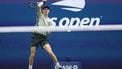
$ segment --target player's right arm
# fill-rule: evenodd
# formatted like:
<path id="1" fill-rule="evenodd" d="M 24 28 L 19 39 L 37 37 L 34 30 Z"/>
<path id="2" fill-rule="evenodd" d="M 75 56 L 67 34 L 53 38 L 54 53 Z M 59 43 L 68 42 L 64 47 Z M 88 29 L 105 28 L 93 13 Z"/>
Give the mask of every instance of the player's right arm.
<path id="1" fill-rule="evenodd" d="M 37 15 L 41 15 L 42 13 L 41 9 L 42 5 L 44 5 L 46 2 L 46 0 L 42 0 L 42 2 L 37 2 Z"/>

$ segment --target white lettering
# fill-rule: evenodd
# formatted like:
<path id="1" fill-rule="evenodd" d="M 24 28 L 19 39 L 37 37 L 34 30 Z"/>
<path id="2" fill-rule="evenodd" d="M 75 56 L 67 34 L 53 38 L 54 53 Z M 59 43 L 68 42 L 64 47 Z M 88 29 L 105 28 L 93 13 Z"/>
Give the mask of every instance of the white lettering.
<path id="1" fill-rule="evenodd" d="M 100 23 L 100 18 L 91 18 L 90 26 L 94 26 L 92 25 L 98 26 Z"/>
<path id="2" fill-rule="evenodd" d="M 90 21 L 90 19 L 88 18 L 83 18 L 80 23 L 80 26 L 88 25 Z"/>
<path id="3" fill-rule="evenodd" d="M 63 67 L 62 65 L 63 69 L 78 69 L 78 65 L 63 65 Z"/>
<path id="4" fill-rule="evenodd" d="M 73 69 L 78 69 L 78 67 L 79 66 L 75 65 L 74 64 Z"/>
<path id="5" fill-rule="evenodd" d="M 80 20 L 79 18 L 71 18 L 71 21 L 69 25 L 70 26 L 76 27 L 79 26 Z"/>
<path id="6" fill-rule="evenodd" d="M 70 21 L 69 18 L 63 17 L 65 18 L 62 18 L 59 22 L 59 26 L 63 27 L 68 26 Z"/>
<path id="7" fill-rule="evenodd" d="M 57 19 L 57 17 L 54 17 L 50 19 L 51 21 L 52 26 L 56 26 L 56 22 L 55 22 Z"/>
<path id="8" fill-rule="evenodd" d="M 100 23 L 100 18 L 96 17 L 89 18 L 87 17 L 81 19 L 77 17 L 75 18 L 72 17 L 71 19 L 66 17 L 62 18 L 61 18 L 59 21 L 57 17 L 53 17 L 51 18 L 53 26 L 57 26 L 56 25 L 63 27 L 67 27 L 70 26 L 74 27 L 81 26 L 98 26 Z M 57 23 L 55 22 L 60 21 Z"/>

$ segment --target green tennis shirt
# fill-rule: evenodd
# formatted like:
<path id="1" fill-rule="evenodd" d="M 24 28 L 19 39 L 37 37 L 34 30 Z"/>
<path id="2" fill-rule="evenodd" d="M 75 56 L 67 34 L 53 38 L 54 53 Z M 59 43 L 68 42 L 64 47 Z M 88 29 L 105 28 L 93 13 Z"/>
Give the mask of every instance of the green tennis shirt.
<path id="1" fill-rule="evenodd" d="M 39 26 L 41 27 L 42 26 L 48 26 L 46 27 L 51 26 L 51 22 L 49 17 L 44 17 L 44 15 L 42 14 L 37 17 L 37 21 L 36 26 L 40 27 Z M 37 33 L 45 35 L 45 36 L 48 35 L 48 32 L 44 32 L 38 31 L 39 32 L 35 32 Z"/>
<path id="2" fill-rule="evenodd" d="M 41 2 L 39 3 L 42 5 L 38 6 L 40 7 L 40 13 L 42 14 L 38 15 L 37 14 L 36 25 L 34 25 L 39 27 L 40 25 L 40 27 L 43 26 L 51 26 L 51 21 L 49 17 L 45 17 L 41 10 L 41 6 L 44 4 Z M 47 36 L 49 32 L 45 32 L 37 31 L 39 32 L 35 32 L 41 34 L 46 36 L 46 34 Z M 42 3 L 43 4 L 41 4 L 41 3 Z"/>

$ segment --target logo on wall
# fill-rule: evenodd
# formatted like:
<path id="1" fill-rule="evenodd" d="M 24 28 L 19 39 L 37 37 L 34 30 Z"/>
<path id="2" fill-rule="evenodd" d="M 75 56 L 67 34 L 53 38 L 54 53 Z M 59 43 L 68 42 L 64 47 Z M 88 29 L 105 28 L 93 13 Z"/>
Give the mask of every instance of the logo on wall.
<path id="1" fill-rule="evenodd" d="M 92 16 L 88 17 L 88 16 L 80 18 L 82 17 L 78 16 L 76 15 L 78 14 L 73 14 L 76 13 L 80 13 L 80 11 L 81 11 L 85 8 L 86 4 L 85 0 L 62 0 L 55 2 L 50 5 L 58 6 L 58 8 L 68 11 L 70 12 L 67 13 L 68 12 L 63 13 L 62 17 L 63 16 L 62 18 L 58 18 L 61 16 L 52 17 L 51 19 L 52 23 L 53 26 L 57 26 L 57 25 L 62 27 L 71 26 L 75 27 L 80 26 L 98 26 L 99 25 L 101 20 L 100 21 L 100 17 L 90 17 Z M 65 14 L 69 14 L 71 12 L 74 12 L 72 15 L 74 15 L 77 17 L 73 17 L 69 15 L 70 16 L 65 16 Z M 57 12 L 59 11 L 54 11 Z"/>
<path id="2" fill-rule="evenodd" d="M 85 8 L 85 0 L 62 0 L 54 3 L 51 4 L 54 5 L 62 7 L 60 8 L 62 9 L 75 12 L 83 11 L 81 10 Z"/>

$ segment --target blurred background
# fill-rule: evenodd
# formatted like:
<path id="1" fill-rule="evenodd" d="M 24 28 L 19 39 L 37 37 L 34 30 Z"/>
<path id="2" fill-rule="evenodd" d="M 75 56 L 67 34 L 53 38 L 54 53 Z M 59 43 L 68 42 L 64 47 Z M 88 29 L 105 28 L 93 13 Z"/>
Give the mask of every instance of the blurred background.
<path id="1" fill-rule="evenodd" d="M 122 31 L 112 31 L 90 32 L 86 31 L 88 32 L 65 32 L 51 33 L 49 40 L 55 53 L 60 61 L 69 62 L 79 62 L 81 67 L 80 69 L 122 69 Z M 57 22 L 56 20 L 57 25 L 61 18 L 66 17 L 68 18 L 77 17 L 81 19 L 85 17 L 91 18 L 94 17 L 99 17 L 100 19 L 100 25 L 105 25 L 122 24 L 122 13 L 121 15 L 122 9 L 122 1 L 120 0 L 85 0 L 86 4 L 84 9 L 82 11 L 76 12 L 69 11 L 60 9 L 60 6 L 55 6 L 51 4 L 53 3 L 61 0 L 48 0 L 47 6 L 48 4 L 51 8 L 50 17 L 58 17 Z M 31 33 L 0 33 L 0 69 L 27 69 L 28 67 L 28 63 L 30 51 L 30 47 L 31 43 L 30 44 L 31 38 Z M 0 27 L 7 26 L 34 26 L 36 21 L 36 8 L 34 9 L 28 7 L 28 4 L 29 0 L 0 0 Z M 51 69 L 53 62 L 45 52 L 45 51 L 39 48 L 37 48 L 37 53 L 35 59 L 34 65 L 34 69 Z"/>

